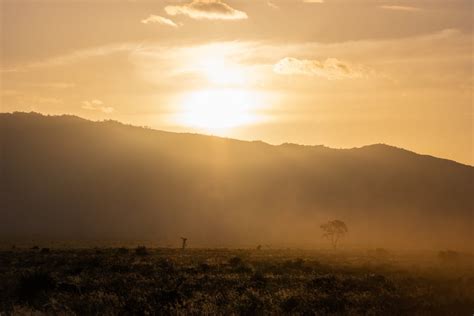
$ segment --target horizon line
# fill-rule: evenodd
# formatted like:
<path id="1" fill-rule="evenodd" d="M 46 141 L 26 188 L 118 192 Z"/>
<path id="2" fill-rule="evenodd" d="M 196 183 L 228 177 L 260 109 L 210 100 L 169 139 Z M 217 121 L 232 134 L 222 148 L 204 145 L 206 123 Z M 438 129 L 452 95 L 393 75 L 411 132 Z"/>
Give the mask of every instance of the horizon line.
<path id="1" fill-rule="evenodd" d="M 188 135 L 210 137 L 221 138 L 219 139 L 250 143 L 262 143 L 262 144 L 274 147 L 287 146 L 314 147 L 323 147 L 330 150 L 354 150 L 377 146 L 384 146 L 389 148 L 401 150 L 415 155 L 448 161 L 469 167 L 474 168 L 474 165 L 457 161 L 457 160 L 435 156 L 430 154 L 419 153 L 419 152 L 401 147 L 381 142 L 352 147 L 341 147 L 337 148 L 328 146 L 323 144 L 307 144 L 288 142 L 279 143 L 277 144 L 258 139 L 251 140 L 247 140 L 205 133 L 206 132 L 179 132 L 159 129 L 144 125 L 141 126 L 128 123 L 114 119 L 101 119 L 95 120 L 82 117 L 76 114 L 70 114 L 66 113 L 62 114 L 50 114 L 33 111 L 28 112 L 24 111 L 12 111 L 8 112 L 0 111 L 0 115 L 8 114 L 9 115 L 21 114 L 32 115 L 38 115 L 44 117 L 70 117 L 94 123 L 109 123 L 111 122 L 121 124 L 121 125 L 135 128 L 139 128 L 151 131 L 174 134 Z"/>

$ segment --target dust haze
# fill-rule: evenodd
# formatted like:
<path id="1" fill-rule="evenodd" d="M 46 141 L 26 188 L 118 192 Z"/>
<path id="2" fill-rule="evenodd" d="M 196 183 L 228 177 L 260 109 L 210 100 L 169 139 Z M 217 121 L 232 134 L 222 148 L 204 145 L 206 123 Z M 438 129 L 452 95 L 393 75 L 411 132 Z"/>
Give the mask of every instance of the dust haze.
<path id="1" fill-rule="evenodd" d="M 456 162 L 418 154 L 386 145 L 378 144 L 352 149 L 334 149 L 321 146 L 302 146 L 294 144 L 270 145 L 259 141 L 251 142 L 193 134 L 176 134 L 127 125 L 112 121 L 94 122 L 71 116 L 44 116 L 37 113 L 1 114 L 2 176 L 0 232 L 3 238 L 70 240 L 148 240 L 159 246 L 176 245 L 179 236 L 186 236 L 192 245 L 198 247 L 253 247 L 257 244 L 285 247 L 319 248 L 330 246 L 322 236 L 320 225 L 330 220 L 341 219 L 348 225 L 348 231 L 340 245 L 348 249 L 380 247 L 398 249 L 428 250 L 451 249 L 472 252 L 473 168 Z"/>

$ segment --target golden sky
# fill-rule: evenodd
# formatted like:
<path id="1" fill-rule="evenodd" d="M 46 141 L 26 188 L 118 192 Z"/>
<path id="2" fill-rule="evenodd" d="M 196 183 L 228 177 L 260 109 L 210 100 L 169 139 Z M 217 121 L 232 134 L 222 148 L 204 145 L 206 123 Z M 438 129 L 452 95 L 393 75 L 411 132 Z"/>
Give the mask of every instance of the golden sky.
<path id="1" fill-rule="evenodd" d="M 137 0 L 0 0 L 1 40 L 1 112 L 34 111 L 49 114 L 72 114 L 95 120 L 109 119 L 166 130 L 196 132 L 249 140 L 261 140 L 274 144 L 289 142 L 304 144 L 321 144 L 338 148 L 356 147 L 374 143 L 385 143 L 473 165 L 473 0 L 453 0 L 204 0 L 184 1 Z"/>

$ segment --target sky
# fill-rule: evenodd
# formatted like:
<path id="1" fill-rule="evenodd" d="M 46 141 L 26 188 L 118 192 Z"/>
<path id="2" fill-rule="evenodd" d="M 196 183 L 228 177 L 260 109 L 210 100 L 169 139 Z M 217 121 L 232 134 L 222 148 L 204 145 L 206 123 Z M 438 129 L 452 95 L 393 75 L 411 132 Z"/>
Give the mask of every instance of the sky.
<path id="1" fill-rule="evenodd" d="M 272 144 L 291 143 L 347 148 L 384 143 L 418 152 L 474 165 L 473 122 L 473 0 L 196 0 L 0 0 L 0 64 L 1 112 L 32 111 L 48 114 L 71 114 L 94 120 L 114 119 L 125 123 L 178 132 L 194 132 L 248 140 L 261 140 Z"/>

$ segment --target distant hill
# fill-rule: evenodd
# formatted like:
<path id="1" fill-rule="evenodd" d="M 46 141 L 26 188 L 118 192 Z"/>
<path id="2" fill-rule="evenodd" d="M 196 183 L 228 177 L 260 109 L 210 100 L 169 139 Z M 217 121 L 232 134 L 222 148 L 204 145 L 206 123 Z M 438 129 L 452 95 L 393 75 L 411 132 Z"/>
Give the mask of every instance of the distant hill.
<path id="1" fill-rule="evenodd" d="M 261 142 L 250 142 L 193 134 L 172 133 L 131 126 L 112 121 L 94 122 L 71 116 L 45 116 L 33 113 L 2 113 L 0 117 L 1 170 L 0 197 L 0 238 L 37 236 L 49 238 L 88 239 L 112 238 L 119 239 L 153 239 L 162 244 L 175 243 L 179 236 L 187 236 L 191 244 L 204 246 L 268 244 L 276 245 L 320 245 L 324 244 L 319 225 L 325 221 L 338 218 L 347 222 L 350 231 L 342 244 L 387 247 L 473 249 L 474 171 L 473 167 L 380 144 L 351 149 L 333 149 L 322 146 L 304 146 L 289 144 L 274 146 Z"/>

